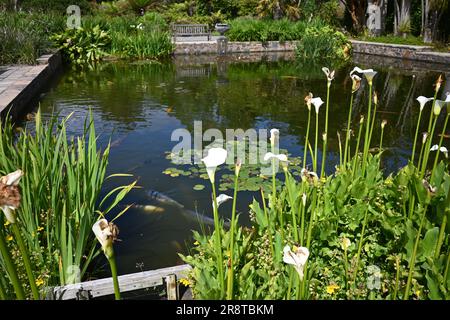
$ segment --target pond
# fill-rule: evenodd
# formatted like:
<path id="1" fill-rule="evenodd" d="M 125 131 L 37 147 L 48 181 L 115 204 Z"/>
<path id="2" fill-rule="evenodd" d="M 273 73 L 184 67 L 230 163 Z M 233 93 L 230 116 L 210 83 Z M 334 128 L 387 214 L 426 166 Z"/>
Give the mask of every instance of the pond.
<path id="1" fill-rule="evenodd" d="M 91 70 L 65 70 L 38 99 L 45 118 L 56 112 L 63 117 L 73 112 L 69 128 L 71 134 L 82 133 L 85 118 L 91 109 L 94 115 L 100 145 L 105 146 L 111 138 L 112 146 L 109 164 L 109 173 L 132 173 L 142 188 L 134 191 L 127 199 L 128 203 L 160 205 L 145 194 L 152 190 L 168 196 L 183 205 L 184 209 L 165 203 L 157 210 L 131 209 L 118 220 L 121 241 L 117 246 L 118 273 L 128 273 L 180 264 L 177 252 L 187 253 L 187 243 L 191 244 L 191 230 L 200 230 L 193 211 L 212 217 L 209 181 L 196 177 L 181 174 L 175 178 L 162 172 L 174 166 L 166 155 L 179 142 L 170 140 L 174 129 L 185 128 L 192 131 L 195 120 L 202 121 L 202 129 L 217 128 L 224 132 L 226 128 L 259 129 L 279 128 L 280 132 L 280 147 L 286 149 L 294 156 L 302 156 L 308 115 L 304 100 L 307 92 L 326 99 L 326 81 L 320 65 L 298 63 L 285 56 L 265 56 L 261 57 L 239 56 L 225 58 L 201 57 L 179 57 L 167 63 L 127 62 L 106 62 Z M 374 86 L 379 93 L 379 107 L 375 137 L 379 137 L 378 130 L 381 119 L 388 120 L 383 143 L 387 150 L 382 160 L 386 174 L 406 164 L 410 153 L 419 108 L 415 98 L 420 95 L 432 96 L 434 82 L 438 75 L 439 65 L 432 72 L 422 68 L 385 68 L 365 56 L 367 63 L 358 66 L 379 70 Z M 348 115 L 349 95 L 352 83 L 348 75 L 356 61 L 338 68 L 331 90 L 330 110 L 328 172 L 333 172 L 335 164 L 339 161 L 337 132 L 345 129 Z M 368 87 L 364 81 L 355 98 L 353 122 L 355 125 L 367 108 Z M 260 198 L 260 192 L 240 192 L 238 206 L 242 223 L 248 222 L 248 206 L 253 197 Z M 230 201 L 220 206 L 220 213 L 225 218 L 230 216 L 231 205 Z M 105 186 L 105 192 L 118 184 L 129 182 L 125 177 Z M 193 189 L 198 183 L 207 186 L 202 192 Z M 323 108 L 319 116 L 322 129 L 325 113 Z"/>

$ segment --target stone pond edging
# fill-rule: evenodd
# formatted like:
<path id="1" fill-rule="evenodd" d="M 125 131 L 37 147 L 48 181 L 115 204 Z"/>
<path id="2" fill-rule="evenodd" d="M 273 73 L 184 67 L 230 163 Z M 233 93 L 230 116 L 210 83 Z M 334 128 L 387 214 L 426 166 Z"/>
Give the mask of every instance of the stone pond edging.
<path id="1" fill-rule="evenodd" d="M 4 67 L 2 73 L 0 73 L 0 109 L 2 118 L 9 112 L 14 120 L 28 109 L 30 101 L 35 98 L 48 83 L 51 78 L 62 66 L 62 61 L 60 53 L 58 53 L 44 55 L 37 59 L 37 65 L 15 65 Z"/>
<path id="2" fill-rule="evenodd" d="M 388 44 L 355 40 L 351 40 L 354 53 L 359 53 L 371 55 L 390 57 L 403 59 L 442 64 L 450 64 L 450 53 L 432 51 L 432 47 L 426 46 L 405 45 L 395 44 Z"/>
<path id="3" fill-rule="evenodd" d="M 266 52 L 289 51 L 294 51 L 296 46 L 294 41 L 288 41 L 282 42 L 278 41 L 258 42 L 254 41 L 250 42 L 233 42 L 229 41 L 227 48 L 227 53 L 247 53 Z M 216 41 L 187 41 L 185 42 L 176 42 L 174 53 L 176 55 L 187 55 L 210 54 L 217 54 L 218 50 Z"/>

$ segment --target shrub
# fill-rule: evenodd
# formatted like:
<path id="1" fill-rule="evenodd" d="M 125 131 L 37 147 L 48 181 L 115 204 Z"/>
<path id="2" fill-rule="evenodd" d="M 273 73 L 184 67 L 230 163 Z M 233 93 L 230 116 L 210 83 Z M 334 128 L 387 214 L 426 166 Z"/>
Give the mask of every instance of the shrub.
<path id="1" fill-rule="evenodd" d="M 82 28 L 76 29 L 69 29 L 59 34 L 55 34 L 51 39 L 55 41 L 64 54 L 69 60 L 78 64 L 94 62 L 98 61 L 108 53 L 106 51 L 110 43 L 110 38 L 108 34 L 105 30 L 101 29 L 99 25 L 97 25 L 91 29 L 86 29 Z"/>
<path id="2" fill-rule="evenodd" d="M 296 53 L 299 59 L 310 60 L 312 59 L 321 61 L 338 59 L 341 60 L 345 60 L 351 55 L 351 45 L 345 36 L 341 32 L 333 30 L 330 26 L 322 27 L 311 26 L 306 28 L 303 36 L 297 45 Z"/>
<path id="3" fill-rule="evenodd" d="M 35 14 L 0 12 L 0 64 L 12 64 L 17 63 L 34 64 L 37 58 L 42 54 L 49 52 L 52 46 L 48 35 L 53 33 L 63 31 L 65 20 L 63 16 L 52 14 Z"/>
<path id="4" fill-rule="evenodd" d="M 57 12 L 62 14 L 66 12 L 67 7 L 71 5 L 77 5 L 80 7 L 82 14 L 86 14 L 91 12 L 91 3 L 87 0 L 23 0 L 19 2 L 21 10 L 30 11 L 53 12 Z"/>

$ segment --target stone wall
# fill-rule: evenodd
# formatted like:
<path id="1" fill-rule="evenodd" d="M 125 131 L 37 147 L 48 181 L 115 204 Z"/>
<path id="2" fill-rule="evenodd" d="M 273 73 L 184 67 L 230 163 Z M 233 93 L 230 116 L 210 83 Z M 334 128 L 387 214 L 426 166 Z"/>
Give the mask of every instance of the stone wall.
<path id="1" fill-rule="evenodd" d="M 245 53 L 268 52 L 272 52 L 295 51 L 295 42 L 289 41 L 284 42 L 274 41 L 269 41 L 267 42 L 228 42 L 227 51 L 229 53 Z M 218 51 L 217 46 L 217 42 L 213 41 L 187 41 L 185 42 L 177 42 L 174 54 L 179 55 L 217 54 Z"/>
<path id="2" fill-rule="evenodd" d="M 360 41 L 352 40 L 353 52 L 358 53 L 404 59 L 443 64 L 450 64 L 450 53 L 433 52 L 431 47 L 425 46 L 402 45 L 394 44 L 385 44 L 381 43 Z"/>
<path id="3" fill-rule="evenodd" d="M 48 82 L 53 75 L 61 68 L 62 63 L 60 53 L 44 55 L 37 60 L 38 65 L 33 66 L 24 65 L 10 66 L 6 67 L 0 75 L 0 108 L 1 116 L 3 117 L 8 113 L 14 120 L 26 111 L 29 106 L 30 101 L 37 96 L 42 89 Z"/>

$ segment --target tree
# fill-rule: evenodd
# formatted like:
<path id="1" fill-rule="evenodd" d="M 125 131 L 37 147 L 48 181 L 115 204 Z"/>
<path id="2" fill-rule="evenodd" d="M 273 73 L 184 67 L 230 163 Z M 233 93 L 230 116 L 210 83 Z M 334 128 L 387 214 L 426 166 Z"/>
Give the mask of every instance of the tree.
<path id="1" fill-rule="evenodd" d="M 423 11 L 422 20 L 422 33 L 424 38 L 424 42 L 430 42 L 437 39 L 438 31 L 438 26 L 443 14 L 448 7 L 449 0 L 422 0 L 422 7 Z"/>
<path id="2" fill-rule="evenodd" d="M 257 9 L 258 14 L 263 17 L 271 16 L 274 20 L 280 19 L 284 17 L 287 17 L 292 20 L 296 20 L 300 17 L 300 13 L 299 6 L 301 4 L 296 1 L 292 0 L 260 0 Z"/>

